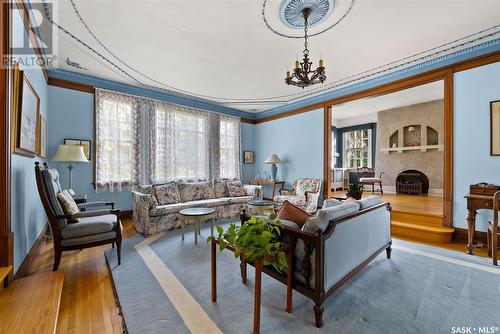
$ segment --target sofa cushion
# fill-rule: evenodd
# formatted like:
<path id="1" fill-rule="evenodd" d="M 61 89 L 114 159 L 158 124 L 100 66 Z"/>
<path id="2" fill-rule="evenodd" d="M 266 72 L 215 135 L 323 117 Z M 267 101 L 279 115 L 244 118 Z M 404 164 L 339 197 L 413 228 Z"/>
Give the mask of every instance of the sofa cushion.
<path id="1" fill-rule="evenodd" d="M 182 202 L 186 202 L 214 198 L 215 196 L 213 186 L 211 181 L 205 181 L 203 182 L 179 183 L 180 198 Z"/>
<path id="2" fill-rule="evenodd" d="M 285 219 L 279 219 L 279 220 L 282 224 L 283 225 L 294 230 L 300 231 L 300 226 L 296 223 L 293 221 Z"/>
<path id="3" fill-rule="evenodd" d="M 230 197 L 228 188 L 226 184 L 226 180 L 216 179 L 213 181 L 213 185 L 216 199 L 217 198 L 226 197 Z"/>
<path id="4" fill-rule="evenodd" d="M 91 217 L 87 217 L 79 218 L 79 223 L 69 224 L 61 230 L 61 235 L 63 239 L 76 238 L 91 235 L 109 232 L 113 230 L 117 223 L 117 216 L 112 214 L 104 215 Z"/>
<path id="5" fill-rule="evenodd" d="M 301 227 L 306 223 L 307 219 L 313 216 L 302 209 L 294 205 L 290 201 L 286 200 L 280 210 L 277 218 L 281 220 L 287 220 L 291 221 L 295 223 Z"/>
<path id="6" fill-rule="evenodd" d="M 324 232 L 328 226 L 329 222 L 334 219 L 348 215 L 358 211 L 360 207 L 358 203 L 348 203 L 340 205 L 328 208 L 319 210 L 314 217 L 309 218 L 302 228 L 302 230 L 307 232 L 314 233 L 317 228 L 322 232 Z"/>
<path id="7" fill-rule="evenodd" d="M 226 183 L 230 197 L 236 197 L 245 196 L 246 194 L 243 185 L 241 181 L 227 181 Z"/>
<path id="8" fill-rule="evenodd" d="M 240 197 L 224 197 L 219 199 L 227 201 L 228 204 L 244 204 L 255 198 L 252 196 L 242 196 Z"/>
<path id="9" fill-rule="evenodd" d="M 137 191 L 141 193 L 146 194 L 154 195 L 154 190 L 152 185 L 138 185 L 137 187 Z"/>
<path id="10" fill-rule="evenodd" d="M 323 201 L 323 204 L 322 209 L 325 209 L 331 207 L 332 207 L 343 204 L 341 203 L 343 202 L 335 199 L 327 199 Z"/>
<path id="11" fill-rule="evenodd" d="M 62 190 L 64 191 L 57 193 L 57 198 L 65 214 L 70 215 L 80 212 L 78 206 L 68 191 L 69 190 Z"/>
<path id="12" fill-rule="evenodd" d="M 192 206 L 189 201 L 185 203 L 179 203 L 163 205 L 159 205 L 155 207 L 150 210 L 149 215 L 155 217 L 169 214 L 178 213 L 180 210 L 185 209 L 193 207 Z"/>
<path id="13" fill-rule="evenodd" d="M 155 185 L 153 187 L 154 191 L 154 195 L 160 205 L 172 204 L 180 202 L 180 197 L 178 184 L 174 181 L 163 184 Z"/>
<path id="14" fill-rule="evenodd" d="M 360 206 L 360 210 L 362 210 L 373 206 L 379 204 L 383 202 L 381 198 L 379 196 L 375 195 L 371 195 L 367 197 L 356 201 Z"/>
<path id="15" fill-rule="evenodd" d="M 69 246 L 80 245 L 88 243 L 92 243 L 100 241 L 108 240 L 112 239 L 116 237 L 116 232 L 114 231 L 111 231 L 107 232 L 98 234 L 88 235 L 81 237 L 74 238 L 64 239 L 61 240 L 61 245 L 64 246 Z"/>

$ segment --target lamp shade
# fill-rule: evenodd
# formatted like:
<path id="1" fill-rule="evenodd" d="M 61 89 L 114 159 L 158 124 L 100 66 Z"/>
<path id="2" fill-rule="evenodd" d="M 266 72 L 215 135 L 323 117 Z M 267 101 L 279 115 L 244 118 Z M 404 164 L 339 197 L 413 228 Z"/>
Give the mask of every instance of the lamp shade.
<path id="1" fill-rule="evenodd" d="M 90 162 L 86 158 L 83 150 L 83 146 L 73 145 L 66 145 L 60 144 L 55 155 L 53 156 L 52 161 L 73 162 Z"/>
<path id="2" fill-rule="evenodd" d="M 269 164 L 281 164 L 282 162 L 280 158 L 275 154 L 271 154 L 264 162 L 264 163 Z"/>

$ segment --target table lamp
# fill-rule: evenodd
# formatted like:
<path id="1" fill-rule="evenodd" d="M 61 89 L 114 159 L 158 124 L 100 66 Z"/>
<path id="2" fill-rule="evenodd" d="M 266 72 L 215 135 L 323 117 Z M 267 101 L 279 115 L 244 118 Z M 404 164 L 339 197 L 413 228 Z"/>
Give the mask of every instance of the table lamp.
<path id="1" fill-rule="evenodd" d="M 282 162 L 279 157 L 276 154 L 272 154 L 263 162 L 267 164 L 272 164 L 271 171 L 272 169 L 272 179 L 275 180 L 276 180 L 277 171 L 278 169 L 276 165 L 281 164 Z"/>
<path id="2" fill-rule="evenodd" d="M 60 144 L 55 155 L 53 156 L 52 161 L 61 162 L 68 162 L 69 178 L 69 188 L 72 189 L 72 171 L 74 168 L 72 162 L 89 162 L 86 157 L 83 150 L 83 146 L 75 145 L 66 145 Z"/>

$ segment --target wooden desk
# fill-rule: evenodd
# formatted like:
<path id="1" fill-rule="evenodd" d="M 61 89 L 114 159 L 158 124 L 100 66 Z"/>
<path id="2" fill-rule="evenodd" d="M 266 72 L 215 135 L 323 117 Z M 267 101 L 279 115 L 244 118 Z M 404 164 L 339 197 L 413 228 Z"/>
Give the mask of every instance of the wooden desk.
<path id="1" fill-rule="evenodd" d="M 263 266 L 264 259 L 259 260 L 252 262 L 248 262 L 241 258 L 240 266 L 242 283 L 246 285 L 247 279 L 247 272 L 246 274 L 247 263 L 255 267 L 254 301 L 254 311 L 253 334 L 260 334 L 260 320 L 261 298 L 261 290 Z M 294 247 L 291 245 L 283 244 L 282 249 L 287 255 L 287 263 L 288 267 L 287 276 L 287 290 L 286 311 L 291 314 L 292 310 L 292 298 L 294 263 L 293 253 Z M 212 302 L 217 302 L 217 277 L 216 262 L 217 246 L 218 242 L 212 238 L 211 243 L 211 294 Z M 234 252 L 234 249 L 231 245 L 226 248 Z"/>
<path id="2" fill-rule="evenodd" d="M 468 224 L 468 233 L 467 254 L 472 255 L 474 247 L 483 247 L 482 243 L 477 243 L 474 238 L 477 210 L 482 209 L 488 209 L 492 210 L 493 206 L 493 195 L 487 194 L 474 194 L 468 193 L 465 197 L 467 200 L 467 215 L 466 219 Z"/>
<path id="3" fill-rule="evenodd" d="M 276 185 L 280 185 L 282 189 L 283 188 L 285 184 L 285 181 L 271 180 L 251 180 L 248 182 L 252 185 L 271 185 L 272 187 L 272 197 L 270 198 L 263 198 L 265 199 L 274 200 L 275 194 Z"/>

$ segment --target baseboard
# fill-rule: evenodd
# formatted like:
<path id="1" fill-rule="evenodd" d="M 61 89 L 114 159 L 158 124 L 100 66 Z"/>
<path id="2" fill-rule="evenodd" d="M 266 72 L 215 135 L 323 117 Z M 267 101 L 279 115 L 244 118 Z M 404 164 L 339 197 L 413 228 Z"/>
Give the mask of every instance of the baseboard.
<path id="1" fill-rule="evenodd" d="M 18 269 L 14 275 L 14 279 L 21 278 L 27 276 L 30 272 L 33 263 L 35 259 L 39 252 L 42 242 L 44 242 L 44 238 L 48 231 L 49 227 L 48 222 L 42 230 L 33 244 L 33 245 L 23 261 Z"/>
<path id="2" fill-rule="evenodd" d="M 120 218 L 123 219 L 130 219 L 132 218 L 133 210 L 123 210 L 121 211 L 120 212 Z"/>
<path id="3" fill-rule="evenodd" d="M 455 231 L 453 235 L 453 241 L 459 242 L 463 242 L 466 245 L 468 241 L 468 230 L 466 229 L 454 227 Z M 475 240 L 476 240 L 484 244 L 487 244 L 487 232 L 479 231 L 475 231 Z"/>

